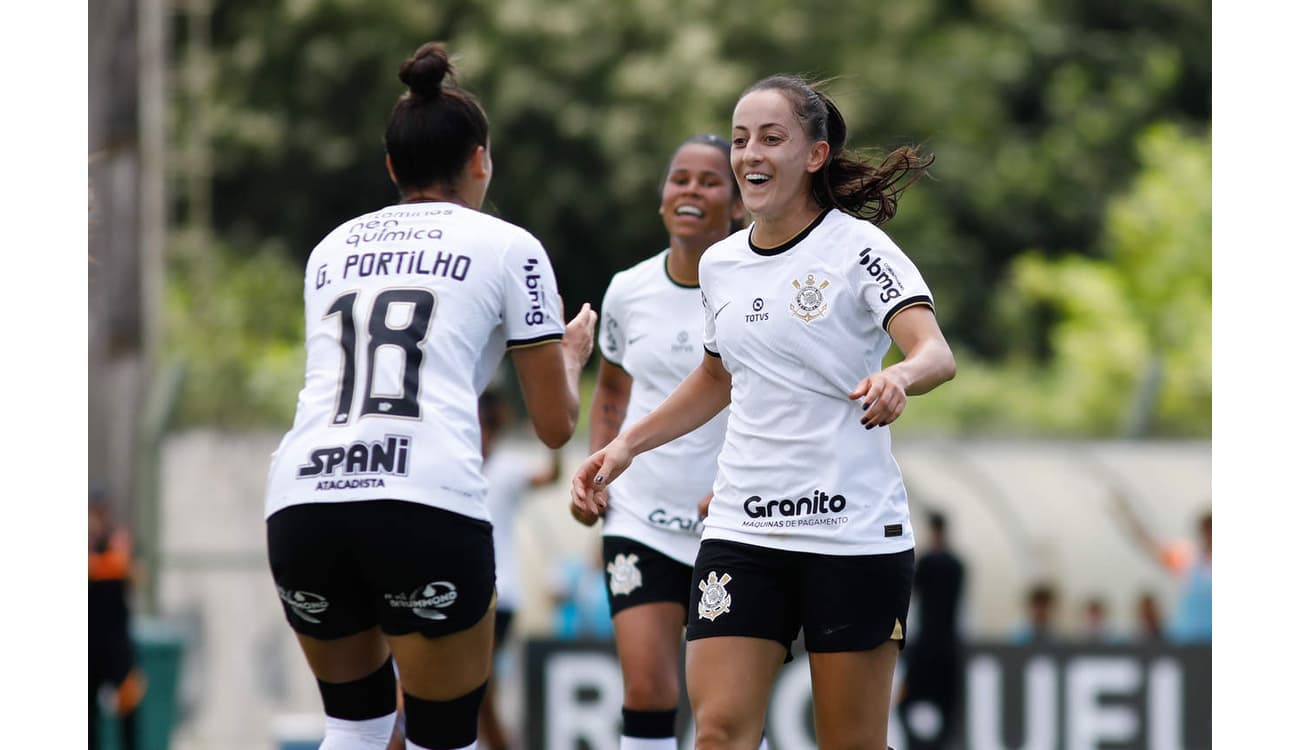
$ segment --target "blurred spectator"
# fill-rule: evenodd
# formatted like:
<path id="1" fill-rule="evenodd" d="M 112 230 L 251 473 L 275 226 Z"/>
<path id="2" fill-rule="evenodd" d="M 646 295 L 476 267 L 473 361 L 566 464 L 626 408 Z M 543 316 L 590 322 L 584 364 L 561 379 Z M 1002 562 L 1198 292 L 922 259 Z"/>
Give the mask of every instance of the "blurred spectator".
<path id="1" fill-rule="evenodd" d="M 479 398 L 479 415 L 484 475 L 488 488 L 485 501 L 492 520 L 496 571 L 497 605 L 494 638 L 494 668 L 480 708 L 479 732 L 480 746 L 486 750 L 505 750 L 511 746 L 508 733 L 498 714 L 496 682 L 502 646 L 507 642 L 520 598 L 520 572 L 518 568 L 515 535 L 515 519 L 527 491 L 557 482 L 561 471 L 561 451 L 552 451 L 545 466 L 538 468 L 518 455 L 496 449 L 497 440 L 508 431 L 513 422 L 513 412 L 498 392 L 488 389 Z"/>
<path id="2" fill-rule="evenodd" d="M 1117 513 L 1140 547 L 1158 564 L 1179 578 L 1181 587 L 1173 615 L 1168 624 L 1165 636 L 1171 641 L 1181 643 L 1210 643 L 1212 633 L 1211 538 L 1211 512 L 1207 510 L 1197 521 L 1197 541 L 1159 541 L 1139 519 L 1128 496 L 1117 488 L 1113 488 L 1112 496 Z"/>
<path id="3" fill-rule="evenodd" d="M 1099 596 L 1090 596 L 1083 603 L 1083 624 L 1082 637 L 1085 641 L 1098 644 L 1115 643 L 1118 639 L 1110 621 L 1109 608 L 1105 600 Z"/>
<path id="4" fill-rule="evenodd" d="M 598 545 L 582 554 L 568 556 L 557 563 L 552 580 L 552 600 L 554 607 L 554 633 L 557 638 L 570 640 L 583 639 L 607 640 L 613 638 L 613 628 L 608 599 L 601 547 Z"/>
<path id="5" fill-rule="evenodd" d="M 1046 583 L 1038 583 L 1030 588 L 1026 595 L 1025 602 L 1026 609 L 1025 620 L 1012 635 L 1011 641 L 1016 644 L 1023 645 L 1049 643 L 1058 640 L 1058 633 L 1056 621 L 1057 596 L 1054 587 Z"/>
<path id="6" fill-rule="evenodd" d="M 905 662 L 906 668 L 900 695 L 900 707 L 909 750 L 942 750 L 953 738 L 960 707 L 959 693 L 962 655 L 957 620 L 964 586 L 965 572 L 963 563 L 948 547 L 946 517 L 939 513 L 931 513 L 928 518 L 929 546 L 917 560 L 912 594 L 916 603 L 916 627 L 901 655 Z"/>
<path id="7" fill-rule="evenodd" d="M 138 667 L 130 630 L 129 600 L 132 569 L 131 540 L 127 530 L 115 522 L 107 495 L 101 491 L 92 490 L 89 495 L 89 594 L 88 598 L 89 748 L 95 750 L 101 746 L 99 727 L 102 702 L 116 718 L 120 731 L 120 747 L 124 750 L 136 750 L 138 732 L 137 709 L 145 692 L 145 679 Z"/>
<path id="8" fill-rule="evenodd" d="M 1156 642 L 1164 640 L 1165 634 L 1165 626 L 1158 600 L 1153 592 L 1145 591 L 1139 594 L 1136 606 L 1137 624 L 1137 640 L 1148 642 Z"/>

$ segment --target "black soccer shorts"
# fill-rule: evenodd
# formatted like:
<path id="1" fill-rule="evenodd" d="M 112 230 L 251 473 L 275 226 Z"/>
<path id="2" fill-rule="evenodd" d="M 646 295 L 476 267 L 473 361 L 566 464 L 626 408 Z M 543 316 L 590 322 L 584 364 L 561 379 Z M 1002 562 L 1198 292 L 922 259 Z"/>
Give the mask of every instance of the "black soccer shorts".
<path id="1" fill-rule="evenodd" d="M 689 604 L 692 567 L 633 539 L 616 536 L 605 536 L 602 542 L 607 594 L 612 615 L 635 605 L 662 602 L 675 602 L 685 607 Z"/>
<path id="2" fill-rule="evenodd" d="M 402 635 L 415 632 L 434 638 L 470 628 L 482 619 L 494 600 L 495 566 L 490 523 L 416 502 L 389 500 L 351 502 L 298 504 L 281 509 L 267 519 L 267 547 L 272 574 L 288 622 L 297 633 L 325 641 L 355 634 L 377 625 L 388 635 Z"/>
<path id="3" fill-rule="evenodd" d="M 783 550 L 720 540 L 703 540 L 695 565 L 688 617 L 687 640 L 721 636 L 748 636 L 778 641 L 789 651 L 802 628 L 808 652 L 865 651 L 893 639 L 903 646 L 915 564 L 914 550 L 878 555 L 839 556 Z"/>

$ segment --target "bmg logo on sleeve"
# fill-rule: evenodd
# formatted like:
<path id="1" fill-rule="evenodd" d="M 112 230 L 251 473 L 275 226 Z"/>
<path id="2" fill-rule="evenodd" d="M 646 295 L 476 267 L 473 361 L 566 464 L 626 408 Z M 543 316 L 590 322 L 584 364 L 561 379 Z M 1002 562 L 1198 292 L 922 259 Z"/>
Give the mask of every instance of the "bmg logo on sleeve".
<path id="1" fill-rule="evenodd" d="M 541 287 L 541 275 L 534 272 L 538 262 L 535 258 L 530 258 L 523 267 L 525 274 L 525 284 L 527 288 L 531 307 L 524 317 L 525 323 L 530 326 L 541 325 L 545 319 L 543 308 L 544 293 Z"/>

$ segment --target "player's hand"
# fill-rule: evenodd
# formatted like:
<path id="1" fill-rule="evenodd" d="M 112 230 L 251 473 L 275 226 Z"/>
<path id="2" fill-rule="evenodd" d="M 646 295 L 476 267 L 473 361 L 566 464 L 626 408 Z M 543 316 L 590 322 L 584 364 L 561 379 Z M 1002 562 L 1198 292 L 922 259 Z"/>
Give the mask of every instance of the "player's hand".
<path id="1" fill-rule="evenodd" d="M 566 326 L 563 343 L 566 354 L 570 360 L 580 366 L 585 364 L 589 359 L 593 349 L 595 327 L 598 316 L 588 303 L 584 303 L 579 312 Z"/>
<path id="2" fill-rule="evenodd" d="M 569 508 L 572 517 L 580 523 L 589 527 L 594 525 L 602 516 L 602 514 L 596 514 L 577 504 L 575 501 L 571 500 Z"/>
<path id="3" fill-rule="evenodd" d="M 697 503 L 698 516 L 702 519 L 707 517 L 709 508 L 714 495 L 711 491 Z"/>
<path id="4" fill-rule="evenodd" d="M 571 503 L 586 514 L 603 515 L 608 506 L 608 485 L 622 473 L 631 462 L 632 456 L 619 438 L 615 438 L 604 448 L 588 457 L 577 470 L 571 482 Z"/>
<path id="5" fill-rule="evenodd" d="M 860 421 L 867 429 L 892 423 L 900 416 L 904 409 L 907 401 L 904 384 L 887 368 L 862 380 L 848 396 L 854 400 L 862 399 L 864 413 Z"/>

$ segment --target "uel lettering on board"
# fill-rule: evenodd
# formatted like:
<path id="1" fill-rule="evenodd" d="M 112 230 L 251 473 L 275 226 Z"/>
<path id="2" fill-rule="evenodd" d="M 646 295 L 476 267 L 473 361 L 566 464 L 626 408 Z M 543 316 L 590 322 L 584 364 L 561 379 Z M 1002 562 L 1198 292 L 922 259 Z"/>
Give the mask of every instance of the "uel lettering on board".
<path id="1" fill-rule="evenodd" d="M 1149 663 L 1127 655 L 1088 655 L 1058 660 L 1048 655 L 1034 656 L 1023 663 L 1022 674 L 1009 674 L 1011 668 L 990 654 L 973 657 L 967 667 L 967 737 L 969 750 L 1095 750 L 1106 747 L 1145 747 L 1151 750 L 1184 750 L 1182 737 L 1183 715 L 1183 677 L 1181 667 L 1173 659 L 1157 659 Z"/>

